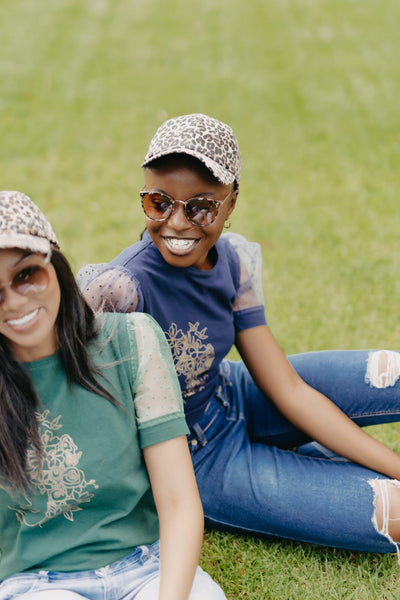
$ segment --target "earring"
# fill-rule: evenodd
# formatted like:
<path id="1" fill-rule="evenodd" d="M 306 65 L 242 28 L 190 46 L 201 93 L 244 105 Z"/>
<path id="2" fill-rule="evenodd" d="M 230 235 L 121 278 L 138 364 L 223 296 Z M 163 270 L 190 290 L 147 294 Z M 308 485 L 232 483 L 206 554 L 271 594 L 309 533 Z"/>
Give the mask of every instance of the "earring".
<path id="1" fill-rule="evenodd" d="M 229 229 L 231 227 L 231 223 L 229 219 L 227 219 L 224 224 L 224 229 Z"/>

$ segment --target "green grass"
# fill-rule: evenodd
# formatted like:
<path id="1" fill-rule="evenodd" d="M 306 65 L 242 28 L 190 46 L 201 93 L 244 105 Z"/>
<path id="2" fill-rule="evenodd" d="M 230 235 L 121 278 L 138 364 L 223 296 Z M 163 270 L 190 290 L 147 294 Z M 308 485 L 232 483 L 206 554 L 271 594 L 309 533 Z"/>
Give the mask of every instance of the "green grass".
<path id="1" fill-rule="evenodd" d="M 400 143 L 398 43 L 399 3 L 395 0 L 254 0 L 248 3 L 237 0 L 165 1 L 157 0 L 2 0 L 0 8 L 0 188 L 26 191 L 48 214 L 76 271 L 85 262 L 106 260 L 137 239 L 144 225 L 137 194 L 143 183 L 140 163 L 153 132 L 166 117 L 188 112 L 206 112 L 233 125 L 243 153 L 243 179 L 232 228 L 262 244 L 266 309 L 271 328 L 287 353 L 329 348 L 398 347 L 398 260 L 400 249 L 398 208 Z M 312 598 L 369 600 L 398 598 L 398 568 L 394 556 L 363 555 L 294 544 L 207 532 L 202 563 L 222 584 L 229 598 L 270 599 Z M 399 426 L 373 429 L 382 440 L 398 449 Z"/>

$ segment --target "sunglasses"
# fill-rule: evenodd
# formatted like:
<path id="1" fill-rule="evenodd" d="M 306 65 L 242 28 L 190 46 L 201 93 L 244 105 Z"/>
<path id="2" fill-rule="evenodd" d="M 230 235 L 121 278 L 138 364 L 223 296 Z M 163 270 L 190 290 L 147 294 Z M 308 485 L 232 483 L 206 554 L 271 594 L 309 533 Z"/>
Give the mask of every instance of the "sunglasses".
<path id="1" fill-rule="evenodd" d="M 33 297 L 42 293 L 47 289 L 50 277 L 47 267 L 51 257 L 51 250 L 41 262 L 39 257 L 34 254 L 29 256 L 23 260 L 24 266 L 19 269 L 8 283 L 0 286 L 0 307 L 3 303 L 5 298 L 5 288 L 8 287 L 20 295 L 28 297 Z"/>
<path id="2" fill-rule="evenodd" d="M 163 193 L 155 192 L 141 191 L 140 194 L 142 207 L 144 212 L 149 219 L 156 221 L 165 221 L 172 215 L 176 203 L 183 204 L 184 212 L 187 220 L 194 225 L 201 227 L 207 226 L 213 223 L 217 217 L 220 206 L 230 197 L 234 190 L 231 190 L 225 198 L 221 201 L 199 196 L 191 198 L 186 201 L 176 200 Z"/>

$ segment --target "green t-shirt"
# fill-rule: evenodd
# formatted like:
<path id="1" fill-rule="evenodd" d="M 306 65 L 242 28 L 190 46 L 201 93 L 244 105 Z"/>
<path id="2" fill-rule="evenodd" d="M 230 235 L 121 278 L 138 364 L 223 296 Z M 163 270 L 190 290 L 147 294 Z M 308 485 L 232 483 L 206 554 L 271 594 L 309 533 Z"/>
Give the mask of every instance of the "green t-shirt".
<path id="1" fill-rule="evenodd" d="M 26 364 L 41 401 L 37 416 L 40 426 L 44 452 L 42 468 L 39 472 L 34 452 L 28 451 L 28 467 L 31 489 L 25 494 L 13 491 L 0 478 L 0 580 L 18 572 L 43 570 L 70 571 L 100 568 L 127 555 L 135 546 L 154 542 L 159 536 L 156 511 L 141 448 L 187 433 L 180 391 L 168 345 L 160 328 L 147 314 L 104 314 L 100 334 L 89 350 L 95 363 L 101 366 L 105 379 L 100 380 L 122 404 L 120 409 L 107 400 L 76 385 L 69 386 L 59 354 Z"/>

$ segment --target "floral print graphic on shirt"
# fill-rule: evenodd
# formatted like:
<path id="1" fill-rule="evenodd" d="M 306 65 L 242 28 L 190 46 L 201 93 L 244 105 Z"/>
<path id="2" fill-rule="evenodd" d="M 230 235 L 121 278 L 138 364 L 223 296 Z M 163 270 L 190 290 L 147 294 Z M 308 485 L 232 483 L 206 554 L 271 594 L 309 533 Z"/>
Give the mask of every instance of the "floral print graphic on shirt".
<path id="1" fill-rule="evenodd" d="M 29 479 L 34 489 L 43 496 L 47 496 L 44 512 L 34 507 L 31 501 L 25 496 L 26 503 L 15 507 L 8 507 L 15 511 L 18 519 L 28 527 L 35 527 L 40 526 L 49 519 L 62 515 L 70 521 L 74 521 L 74 512 L 82 510 L 81 504 L 90 502 L 94 494 L 88 490 L 99 488 L 94 480 L 86 480 L 84 472 L 78 466 L 82 455 L 70 435 L 61 433 L 60 416 L 49 420 L 49 411 L 45 409 L 44 413 L 37 413 L 38 423 L 42 426 L 41 434 L 43 449 L 43 462 L 41 470 L 34 450 L 29 449 L 27 458 Z"/>
<path id="2" fill-rule="evenodd" d="M 213 345 L 206 342 L 208 335 L 206 334 L 207 328 L 199 329 L 199 322 L 193 323 L 188 322 L 189 328 L 187 334 L 174 323 L 171 324 L 168 330 L 165 334 L 170 346 L 178 376 L 184 375 L 187 389 L 183 392 L 184 397 L 188 397 L 202 390 L 206 379 L 207 373 L 215 358 L 215 353 Z"/>

